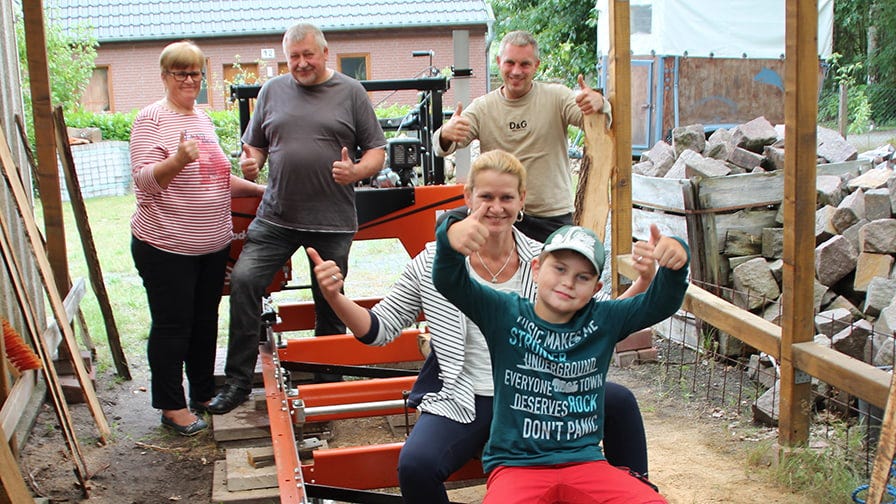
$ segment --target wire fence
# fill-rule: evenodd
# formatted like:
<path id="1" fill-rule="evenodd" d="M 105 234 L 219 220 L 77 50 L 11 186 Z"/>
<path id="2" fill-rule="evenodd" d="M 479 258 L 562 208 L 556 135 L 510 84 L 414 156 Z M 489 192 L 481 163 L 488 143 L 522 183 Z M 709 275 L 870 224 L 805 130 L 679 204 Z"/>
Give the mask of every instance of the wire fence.
<path id="1" fill-rule="evenodd" d="M 690 313 L 682 311 L 674 317 L 654 327 L 655 345 L 658 351 L 658 373 L 655 367 L 652 373 L 665 390 L 685 394 L 689 401 L 700 401 L 719 418 L 736 419 L 767 427 L 777 427 L 780 388 L 778 364 L 773 357 L 760 352 L 700 320 Z M 870 477 L 883 416 L 881 409 L 812 377 L 811 407 L 812 411 L 808 446 L 823 451 L 825 456 L 842 458 L 842 464 L 866 481 Z M 843 323 L 838 320 L 821 320 L 816 316 L 816 329 L 823 327 L 815 342 L 828 345 L 832 335 L 828 332 L 866 334 L 867 325 L 856 322 Z M 896 345 L 896 335 L 871 332 L 861 353 L 866 357 L 877 355 L 882 347 Z M 727 299 L 747 295 L 725 287 L 699 285 Z M 886 365 L 878 366 L 892 371 L 896 360 L 890 352 Z M 773 308 L 765 310 L 766 318 L 775 316 Z M 777 306 L 777 320 L 780 320 L 780 306 Z"/>
<path id="2" fill-rule="evenodd" d="M 818 122 L 839 130 L 845 128 L 841 133 L 864 133 L 878 129 L 896 129 L 896 87 L 873 84 L 852 85 L 826 89 L 820 94 Z M 846 118 L 842 117 L 845 110 Z"/>

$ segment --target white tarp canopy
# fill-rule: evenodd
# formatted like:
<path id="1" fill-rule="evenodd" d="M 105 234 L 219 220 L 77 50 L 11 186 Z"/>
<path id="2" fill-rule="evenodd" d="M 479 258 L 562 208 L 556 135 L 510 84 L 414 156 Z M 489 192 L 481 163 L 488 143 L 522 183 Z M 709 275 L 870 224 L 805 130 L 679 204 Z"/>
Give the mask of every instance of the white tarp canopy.
<path id="1" fill-rule="evenodd" d="M 785 52 L 785 0 L 630 0 L 631 18 L 631 47 L 633 55 L 679 56 L 741 58 L 780 58 Z M 828 58 L 832 50 L 834 0 L 818 0 L 818 53 L 821 58 Z M 598 54 L 602 56 L 609 52 L 609 21 L 608 0 L 597 0 L 598 20 Z"/>

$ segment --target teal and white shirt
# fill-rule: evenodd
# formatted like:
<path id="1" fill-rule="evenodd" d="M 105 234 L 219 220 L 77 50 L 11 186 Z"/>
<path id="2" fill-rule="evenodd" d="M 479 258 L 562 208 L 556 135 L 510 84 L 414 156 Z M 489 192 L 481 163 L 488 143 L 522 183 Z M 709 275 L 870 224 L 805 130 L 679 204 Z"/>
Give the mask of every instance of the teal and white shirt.
<path id="1" fill-rule="evenodd" d="M 432 270 L 433 284 L 442 294 L 480 327 L 489 347 L 495 387 L 493 417 L 489 439 L 483 454 L 483 465 L 486 473 L 498 466 L 521 466 L 552 465 L 605 459 L 599 444 L 603 437 L 604 411 L 604 388 L 614 345 L 630 334 L 672 316 L 681 305 L 687 286 L 688 267 L 675 271 L 661 267 L 647 292 L 622 300 L 590 301 L 568 323 L 559 325 L 548 323 L 536 316 L 531 300 L 514 293 L 499 292 L 471 279 L 463 256 L 451 249 L 446 232 L 450 219 L 437 230 L 436 253 Z"/>

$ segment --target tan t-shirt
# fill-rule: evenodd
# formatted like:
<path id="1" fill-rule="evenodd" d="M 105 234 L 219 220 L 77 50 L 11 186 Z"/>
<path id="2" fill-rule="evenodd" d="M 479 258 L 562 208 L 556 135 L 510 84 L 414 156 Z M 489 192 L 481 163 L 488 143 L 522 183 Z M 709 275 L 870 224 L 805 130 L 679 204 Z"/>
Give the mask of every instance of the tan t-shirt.
<path id="1" fill-rule="evenodd" d="M 532 90 L 520 99 L 509 100 L 502 95 L 500 88 L 473 100 L 462 112 L 471 121 L 471 139 L 479 139 L 481 152 L 499 149 L 512 153 L 521 161 L 527 171 L 526 213 L 537 217 L 551 217 L 572 212 L 574 208 L 574 198 L 569 169 L 567 126 L 571 125 L 582 127 L 582 113 L 575 102 L 575 93 L 564 85 L 534 82 Z M 434 144 L 437 155 L 444 156 L 468 144 L 453 144 L 446 150 L 442 150 L 439 143 L 440 129 L 434 133 Z"/>

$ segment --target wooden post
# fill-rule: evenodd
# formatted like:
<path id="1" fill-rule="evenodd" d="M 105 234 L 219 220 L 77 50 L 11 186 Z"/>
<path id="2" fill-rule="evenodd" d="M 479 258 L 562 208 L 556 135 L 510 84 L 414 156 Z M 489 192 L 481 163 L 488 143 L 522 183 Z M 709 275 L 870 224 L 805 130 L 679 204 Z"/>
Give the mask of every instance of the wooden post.
<path id="1" fill-rule="evenodd" d="M 785 172 L 783 210 L 784 226 L 782 320 L 779 440 L 784 446 L 804 445 L 808 440 L 810 417 L 810 376 L 796 367 L 793 345 L 814 340 L 814 293 L 815 263 L 814 258 L 815 244 L 814 223 L 816 204 L 816 137 L 818 74 L 817 69 L 817 2 L 813 0 L 786 0 L 785 118 Z"/>
<path id="2" fill-rule="evenodd" d="M 25 233 L 29 241 L 47 297 L 58 326 L 62 332 L 64 344 L 61 348 L 65 348 L 68 352 L 89 408 L 93 415 L 98 428 L 100 442 L 104 443 L 111 433 L 108 423 L 80 354 L 72 327 L 68 320 L 60 293 L 57 289 L 53 271 L 48 261 L 47 253 L 31 211 L 25 190 L 22 186 L 4 134 L 0 133 L 0 163 L 3 175 L 24 225 Z"/>
<path id="3" fill-rule="evenodd" d="M 896 372 L 892 377 L 887 404 L 885 410 L 876 454 L 872 472 L 866 504 L 880 504 L 885 493 L 888 480 L 896 451 Z"/>
<path id="4" fill-rule="evenodd" d="M 68 261 L 65 243 L 64 220 L 62 211 L 52 114 L 52 108 L 47 56 L 44 11 L 41 0 L 23 0 L 23 14 L 26 38 L 26 47 L 31 94 L 33 120 L 38 167 L 38 183 L 43 210 L 47 255 L 55 279 L 57 292 L 68 292 Z"/>
<path id="5" fill-rule="evenodd" d="M 126 380 L 131 379 L 126 357 L 121 346 L 119 334 L 115 322 L 114 315 L 104 283 L 101 267 L 95 246 L 86 208 L 83 200 L 71 150 L 67 142 L 66 126 L 61 106 L 55 108 L 54 117 L 57 145 L 65 174 L 69 197 L 77 226 L 79 231 L 84 252 L 89 271 L 89 277 L 103 316 L 110 350 L 119 376 Z"/>
<path id="6" fill-rule="evenodd" d="M 611 184 L 611 218 L 612 224 L 611 239 L 612 255 L 611 253 L 612 290 L 615 295 L 621 294 L 621 286 L 617 256 L 631 253 L 632 245 L 631 145 L 631 81 L 630 16 L 629 1 L 613 0 L 609 2 L 609 26 L 611 41 L 608 57 L 609 61 L 608 78 L 609 97 L 613 110 L 613 114 L 617 119 L 613 121 L 613 129 L 615 137 L 615 167 Z"/>

